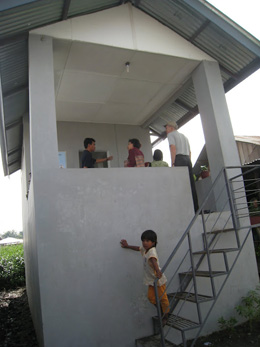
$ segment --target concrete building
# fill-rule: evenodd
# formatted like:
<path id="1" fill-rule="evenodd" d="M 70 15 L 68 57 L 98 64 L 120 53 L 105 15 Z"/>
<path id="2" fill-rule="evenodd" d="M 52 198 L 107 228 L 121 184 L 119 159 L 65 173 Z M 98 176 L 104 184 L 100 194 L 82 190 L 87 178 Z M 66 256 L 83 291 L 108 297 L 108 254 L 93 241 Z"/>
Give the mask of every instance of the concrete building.
<path id="1" fill-rule="evenodd" d="M 247 165 L 259 161 L 260 157 L 260 137 L 258 136 L 235 136 L 235 139 L 241 165 Z M 202 149 L 200 154 L 193 168 L 196 175 L 199 175 L 201 170 L 201 166 L 208 166 L 209 164 L 207 156 L 206 146 L 205 145 Z"/>
<path id="2" fill-rule="evenodd" d="M 227 69 L 220 70 L 219 62 L 193 42 L 156 19 L 152 14 L 152 6 L 146 11 L 133 2 L 116 4 L 112 7 L 105 5 L 98 10 L 94 8 L 87 14 L 70 18 L 53 24 L 51 20 L 30 31 L 28 41 L 29 111 L 22 114 L 22 151 L 10 151 L 15 132 L 21 124 L 10 127 L 5 120 L 17 111 L 9 108 L 14 96 L 24 98 L 24 89 L 12 95 L 2 93 L 2 141 L 3 163 L 7 173 L 19 168 L 18 160 L 10 160 L 11 154 L 20 153 L 23 176 L 23 213 L 27 290 L 32 315 L 40 346 L 134 346 L 136 339 L 153 334 L 152 316 L 156 313 L 146 298 L 146 290 L 142 284 L 142 266 L 140 256 L 120 248 L 120 239 L 125 238 L 132 244 L 140 244 L 140 234 L 147 229 L 157 230 L 159 241 L 158 248 L 161 264 L 164 264 L 194 216 L 188 173 L 186 168 L 123 168 L 123 162 L 127 156 L 127 143 L 129 138 L 137 137 L 141 142 L 146 161 L 152 161 L 152 147 L 149 134 L 151 130 L 164 137 L 164 124 L 172 118 L 182 125 L 199 109 L 203 125 L 213 181 L 223 167 L 240 165 L 225 98 L 222 72 L 227 73 Z M 259 282 L 250 234 L 239 258 L 204 327 L 203 335 L 217 329 L 217 319 L 222 315 L 227 316 L 243 296 Z M 225 24 L 229 29 L 222 28 L 242 46 L 260 56 L 259 43 L 235 25 L 201 1 L 196 2 L 197 9 L 188 0 L 174 13 L 179 19 L 189 10 L 197 20 L 203 15 L 215 25 Z M 110 167 L 87 170 L 79 169 L 79 160 L 85 137 L 95 137 L 98 152 L 115 156 Z M 182 109 L 170 117 L 169 110 L 176 101 L 180 108 L 180 98 L 195 90 L 197 104 L 187 110 L 182 102 Z M 198 214 L 192 236 L 199 248 L 202 220 Z M 226 78 L 226 90 L 236 84 L 230 78 Z M 166 275 L 170 278 L 175 264 L 166 269 Z M 40 5 L 52 6 L 45 0 Z M 190 306 L 186 313 L 193 317 Z M 247 75 L 253 71 L 251 63 Z M 175 336 L 169 336 L 170 341 L 175 341 Z M 15 9 L 6 9 L 8 15 Z M 177 288 L 177 279 L 171 285 Z M 62 11 L 69 12 L 66 4 Z M 30 7 L 39 11 L 34 3 Z M 181 252 L 176 261 L 184 257 Z M 222 217 L 215 224 L 223 223 Z"/>

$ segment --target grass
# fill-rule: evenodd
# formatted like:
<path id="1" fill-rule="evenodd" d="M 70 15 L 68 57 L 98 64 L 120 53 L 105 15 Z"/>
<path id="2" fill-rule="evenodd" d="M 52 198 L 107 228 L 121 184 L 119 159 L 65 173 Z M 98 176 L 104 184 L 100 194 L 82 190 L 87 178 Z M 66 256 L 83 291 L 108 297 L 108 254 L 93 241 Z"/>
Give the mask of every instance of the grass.
<path id="1" fill-rule="evenodd" d="M 0 248 L 0 290 L 7 289 L 14 289 L 20 286 L 25 286 L 25 274 L 24 255 L 23 244 L 18 245 L 2 246 Z"/>

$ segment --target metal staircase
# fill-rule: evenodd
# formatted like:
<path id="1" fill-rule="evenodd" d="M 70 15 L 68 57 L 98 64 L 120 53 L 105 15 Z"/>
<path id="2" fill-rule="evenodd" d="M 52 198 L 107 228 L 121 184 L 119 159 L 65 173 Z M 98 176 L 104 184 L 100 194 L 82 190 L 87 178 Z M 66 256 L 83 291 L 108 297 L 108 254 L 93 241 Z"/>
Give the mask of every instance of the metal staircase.
<path id="1" fill-rule="evenodd" d="M 256 196 L 260 197 L 260 180 L 259 176 L 260 166 L 247 166 L 245 167 L 231 167 L 223 168 L 214 182 L 202 205 L 192 220 L 162 269 L 162 272 L 173 273 L 172 278 L 168 276 L 167 289 L 170 305 L 170 313 L 165 327 L 163 324 L 157 288 L 157 279 L 155 283 L 155 289 L 157 304 L 157 316 L 153 317 L 154 331 L 155 335 L 148 338 L 136 340 L 136 346 L 175 346 L 181 343 L 185 347 L 187 346 L 187 334 L 190 341 L 189 346 L 194 346 L 219 296 L 227 281 L 252 230 L 249 217 L 248 203 L 252 197 Z M 178 331 L 176 342 L 170 342 L 167 338 L 171 335 L 171 341 L 176 339 L 172 337 L 173 331 Z M 211 210 L 206 213 L 204 211 L 209 201 L 211 201 Z M 198 226 L 202 226 L 202 235 L 198 231 Z M 171 288 L 176 288 L 172 293 Z"/>

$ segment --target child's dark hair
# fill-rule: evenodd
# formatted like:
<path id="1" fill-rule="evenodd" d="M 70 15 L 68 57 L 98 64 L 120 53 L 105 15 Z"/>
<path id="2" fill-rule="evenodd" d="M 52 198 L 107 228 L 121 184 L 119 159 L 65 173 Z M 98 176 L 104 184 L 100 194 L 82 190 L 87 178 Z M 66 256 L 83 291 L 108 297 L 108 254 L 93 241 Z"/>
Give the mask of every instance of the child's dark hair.
<path id="1" fill-rule="evenodd" d="M 157 240 L 157 234 L 152 230 L 147 230 L 142 233 L 141 238 L 142 241 L 147 240 L 154 242 L 156 244 L 154 245 L 156 248 Z"/>
<path id="2" fill-rule="evenodd" d="M 153 159 L 156 161 L 160 161 L 163 160 L 163 154 L 161 150 L 157 149 L 154 151 Z"/>
<path id="3" fill-rule="evenodd" d="M 139 140 L 134 138 L 135 139 L 129 139 L 128 143 L 129 142 L 132 143 L 134 147 L 139 149 L 141 146 L 141 144 Z"/>

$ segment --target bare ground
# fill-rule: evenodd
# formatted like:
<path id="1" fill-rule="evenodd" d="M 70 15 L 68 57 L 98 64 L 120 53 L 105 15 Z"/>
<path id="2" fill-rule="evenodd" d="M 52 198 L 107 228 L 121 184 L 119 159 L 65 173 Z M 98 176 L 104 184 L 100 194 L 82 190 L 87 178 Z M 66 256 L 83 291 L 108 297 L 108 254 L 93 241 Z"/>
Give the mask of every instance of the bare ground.
<path id="1" fill-rule="evenodd" d="M 199 339 L 196 344 L 196 347 L 204 347 L 206 346 L 213 347 L 260 347 L 260 321 L 255 321 L 252 325 L 252 330 L 250 331 L 249 323 L 248 322 L 235 327 L 232 331 L 228 331 L 224 330 L 217 332 L 205 337 Z"/>
<path id="2" fill-rule="evenodd" d="M 0 291 L 0 347 L 38 347 L 38 345 L 33 325 L 29 308 L 25 287 L 14 290 L 6 291 Z"/>

